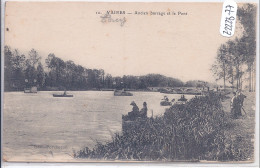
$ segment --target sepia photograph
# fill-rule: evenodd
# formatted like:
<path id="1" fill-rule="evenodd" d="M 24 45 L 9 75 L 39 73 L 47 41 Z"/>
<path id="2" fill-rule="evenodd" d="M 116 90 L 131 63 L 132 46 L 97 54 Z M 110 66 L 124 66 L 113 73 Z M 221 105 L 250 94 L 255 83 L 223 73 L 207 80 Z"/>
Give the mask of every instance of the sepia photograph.
<path id="1" fill-rule="evenodd" d="M 258 56 L 257 51 L 259 22 L 258 3 L 188 2 L 72 2 L 53 1 L 45 2 L 23 1 L 6 1 L 4 8 L 4 41 L 1 58 L 3 75 L 2 110 L 2 158 L 4 162 L 116 162 L 203 163 L 254 163 L 259 151 L 256 147 L 256 124 L 259 111 L 256 98 L 259 91 L 257 85 L 259 68 L 257 64 Z"/>

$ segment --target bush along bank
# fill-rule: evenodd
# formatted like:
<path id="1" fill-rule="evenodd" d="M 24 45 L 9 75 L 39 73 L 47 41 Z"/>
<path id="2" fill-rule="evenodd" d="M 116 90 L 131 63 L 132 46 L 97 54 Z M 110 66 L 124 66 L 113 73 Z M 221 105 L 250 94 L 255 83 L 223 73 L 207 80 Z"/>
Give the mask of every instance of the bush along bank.
<path id="1" fill-rule="evenodd" d="M 73 154 L 75 158 L 82 158 L 94 160 L 115 160 L 148 161 L 197 161 L 201 160 L 216 161 L 235 160 L 240 158 L 230 147 L 230 145 L 225 144 L 226 140 L 225 139 L 224 132 L 226 125 L 226 117 L 223 110 L 220 97 L 212 93 L 209 95 L 201 97 L 195 97 L 185 104 L 174 105 L 168 109 L 166 111 L 162 116 L 151 118 L 140 124 L 136 124 L 136 127 L 132 127 L 122 134 L 115 134 L 111 141 L 105 144 L 97 143 L 93 149 L 85 148 Z"/>

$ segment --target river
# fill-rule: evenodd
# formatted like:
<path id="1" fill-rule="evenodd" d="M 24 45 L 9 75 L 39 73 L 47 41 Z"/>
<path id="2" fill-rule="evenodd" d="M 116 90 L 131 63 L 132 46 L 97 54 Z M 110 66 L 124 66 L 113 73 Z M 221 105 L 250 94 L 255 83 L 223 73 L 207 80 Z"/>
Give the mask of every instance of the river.
<path id="1" fill-rule="evenodd" d="M 48 91 L 43 91 L 36 94 L 26 94 L 22 92 L 8 92 L 4 93 L 3 139 L 3 156 L 5 160 L 12 161 L 73 161 L 72 155 L 73 151 L 77 151 L 87 146 L 93 148 L 97 141 L 104 143 L 111 140 L 114 133 L 120 133 L 122 125 L 121 114 L 127 114 L 131 109 L 130 103 L 134 100 L 141 110 L 142 104 L 146 100 L 148 108 L 148 117 L 152 116 L 162 115 L 167 107 L 159 105 L 161 100 L 165 94 L 157 92 L 132 92 L 134 96 L 114 96 L 112 91 L 68 91 L 68 94 L 74 94 L 73 98 L 57 98 L 52 96 L 53 92 L 62 94 L 62 92 Z M 179 99 L 181 95 L 171 94 L 167 94 L 169 99 Z M 193 95 L 186 95 L 189 100 Z"/>

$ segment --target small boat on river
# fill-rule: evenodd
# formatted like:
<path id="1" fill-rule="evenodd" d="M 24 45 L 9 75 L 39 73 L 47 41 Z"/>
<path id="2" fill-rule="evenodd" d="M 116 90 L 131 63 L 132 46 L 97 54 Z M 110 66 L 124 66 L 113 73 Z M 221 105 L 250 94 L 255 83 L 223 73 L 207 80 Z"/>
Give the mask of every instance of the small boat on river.
<path id="1" fill-rule="evenodd" d="M 148 122 L 153 122 L 153 117 L 144 117 L 146 118 L 139 117 L 134 120 L 129 120 L 127 114 L 126 116 L 122 115 L 122 130 L 123 134 L 126 134 L 131 133 L 136 130 L 144 128 L 150 123 Z"/>
<path id="2" fill-rule="evenodd" d="M 53 94 L 53 97 L 73 97 L 73 95 L 71 95 L 65 94 L 67 95 L 61 94 Z"/>
<path id="3" fill-rule="evenodd" d="M 133 96 L 133 94 L 129 92 L 127 92 L 123 89 L 124 90 L 115 90 L 114 92 L 114 96 Z"/>
<path id="4" fill-rule="evenodd" d="M 172 100 L 172 102 L 170 102 L 167 96 L 164 96 L 164 97 L 160 103 L 161 106 L 171 106 L 172 104 L 173 101 L 174 103 L 175 99 Z"/>
<path id="5" fill-rule="evenodd" d="M 35 87 L 25 88 L 24 89 L 24 93 L 37 93 L 37 87 L 33 86 Z"/>
<path id="6" fill-rule="evenodd" d="M 171 106 L 173 104 L 171 102 L 167 101 L 161 101 L 160 104 L 162 106 Z"/>
<path id="7" fill-rule="evenodd" d="M 53 94 L 53 97 L 73 97 L 73 95 L 67 94 L 65 90 L 63 94 Z"/>

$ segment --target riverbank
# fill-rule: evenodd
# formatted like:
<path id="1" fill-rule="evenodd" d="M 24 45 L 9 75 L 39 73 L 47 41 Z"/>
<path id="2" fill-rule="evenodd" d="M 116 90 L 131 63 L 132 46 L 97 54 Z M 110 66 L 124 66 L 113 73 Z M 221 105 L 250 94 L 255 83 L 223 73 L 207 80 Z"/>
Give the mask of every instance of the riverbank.
<path id="1" fill-rule="evenodd" d="M 229 112 L 229 107 L 230 98 L 221 99 L 217 94 L 211 94 L 207 96 L 193 98 L 184 105 L 174 105 L 165 112 L 163 116 L 148 119 L 145 123 L 137 124 L 129 129 L 124 131 L 124 134 L 116 134 L 111 142 L 105 144 L 97 143 L 93 150 L 87 147 L 73 154 L 76 159 L 105 160 L 117 160 L 140 161 L 199 161 L 203 160 L 212 161 L 253 161 L 253 156 L 254 122 L 251 121 L 254 119 L 254 108 L 248 108 L 254 106 L 254 93 L 247 93 L 248 98 L 245 101 L 245 109 L 249 113 L 239 119 L 232 119 Z"/>
<path id="2" fill-rule="evenodd" d="M 85 148 L 74 154 L 74 158 L 97 160 L 119 160 L 142 161 L 181 161 L 185 160 L 189 161 L 210 160 L 210 161 L 223 160 L 226 154 L 224 140 L 225 140 L 224 129 L 226 124 L 225 119 L 225 115 L 218 95 L 213 94 L 206 96 L 193 98 L 185 104 L 175 105 L 165 111 L 164 115 L 154 118 L 147 119 L 146 124 L 136 124 L 137 128 L 131 127 L 131 129 L 123 130 L 124 134 L 121 135 L 117 134 L 114 136 L 112 141 L 105 144 L 97 143 L 93 149 Z"/>
<path id="3" fill-rule="evenodd" d="M 222 103 L 223 107 L 223 109 L 227 117 L 228 122 L 228 126 L 226 127 L 224 132 L 226 138 L 225 143 L 227 147 L 228 148 L 234 152 L 229 154 L 227 159 L 232 160 L 239 160 L 250 161 L 254 160 L 254 149 L 255 127 L 255 115 L 256 105 L 255 92 L 245 92 L 246 99 L 244 101 L 244 105 L 242 111 L 242 116 L 237 119 L 232 119 L 230 111 L 230 100 L 232 96 L 232 94 L 226 95 L 230 98 L 224 100 Z"/>

